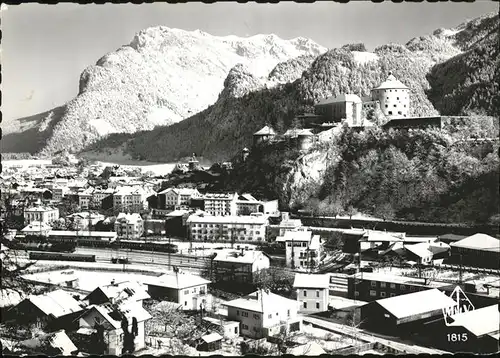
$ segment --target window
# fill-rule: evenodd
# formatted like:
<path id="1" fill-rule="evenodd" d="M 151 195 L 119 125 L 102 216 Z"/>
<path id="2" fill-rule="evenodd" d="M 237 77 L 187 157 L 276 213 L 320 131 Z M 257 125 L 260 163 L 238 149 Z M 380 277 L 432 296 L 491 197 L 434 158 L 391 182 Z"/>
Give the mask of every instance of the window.
<path id="1" fill-rule="evenodd" d="M 259 320 L 260 320 L 260 315 L 256 314 L 253 315 L 254 319 Z"/>
<path id="2" fill-rule="evenodd" d="M 386 297 L 386 292 L 381 292 L 380 295 L 382 297 Z"/>
<path id="3" fill-rule="evenodd" d="M 238 317 L 240 315 L 240 311 L 238 310 L 236 312 Z"/>
<path id="4" fill-rule="evenodd" d="M 358 297 L 359 296 L 359 292 L 357 291 L 355 291 L 355 296 Z"/>
<path id="5" fill-rule="evenodd" d="M 388 114 L 391 115 L 392 115 L 392 111 L 389 111 Z"/>
<path id="6" fill-rule="evenodd" d="M 303 302 L 303 308 L 307 308 L 307 302 Z"/>
<path id="7" fill-rule="evenodd" d="M 386 287 L 386 283 L 385 282 L 381 282 L 380 285 L 381 288 L 385 288 Z"/>
<path id="8" fill-rule="evenodd" d="M 377 295 L 375 290 L 370 290 L 370 296 L 372 296 L 372 297 Z"/>
<path id="9" fill-rule="evenodd" d="M 316 292 L 316 297 L 320 297 L 320 292 L 318 289 Z"/>
<path id="10" fill-rule="evenodd" d="M 243 324 L 242 325 L 242 329 L 248 330 L 249 327 L 247 326 L 249 325 Z"/>
<path id="11" fill-rule="evenodd" d="M 303 292 L 303 296 L 306 297 L 307 297 L 307 292 L 305 289 Z"/>
<path id="12" fill-rule="evenodd" d="M 406 286 L 404 285 L 400 285 L 400 290 L 406 290 Z"/>
<path id="13" fill-rule="evenodd" d="M 189 290 L 185 290 L 184 293 L 185 294 L 189 294 Z"/>
<path id="14" fill-rule="evenodd" d="M 234 329 L 234 333 L 237 334 L 238 332 L 238 327 L 235 327 Z"/>
<path id="15" fill-rule="evenodd" d="M 248 312 L 244 311 L 242 311 L 241 314 L 241 316 L 246 317 L 248 317 Z"/>
<path id="16" fill-rule="evenodd" d="M 319 309 L 320 307 L 320 303 L 318 302 L 316 302 L 316 309 Z"/>
<path id="17" fill-rule="evenodd" d="M 390 293 L 390 297 L 394 297 L 396 295 L 394 293 Z"/>
<path id="18" fill-rule="evenodd" d="M 388 105 L 386 103 L 385 108 L 388 108 Z"/>
<path id="19" fill-rule="evenodd" d="M 396 108 L 396 104 L 394 104 L 393 107 Z"/>
<path id="20" fill-rule="evenodd" d="M 398 114 L 401 115 L 402 113 L 402 111 L 398 111 Z"/>
<path id="21" fill-rule="evenodd" d="M 287 317 L 290 317 L 290 310 L 287 310 Z"/>
<path id="22" fill-rule="evenodd" d="M 397 97 L 397 100 L 399 100 L 399 97 Z"/>
<path id="23" fill-rule="evenodd" d="M 390 286 L 391 289 L 395 289 L 396 287 L 397 286 L 393 283 L 391 283 Z"/>
<path id="24" fill-rule="evenodd" d="M 377 287 L 377 285 L 376 281 L 371 281 L 371 287 Z"/>
<path id="25" fill-rule="evenodd" d="M 187 301 L 185 301 L 184 306 L 187 306 Z"/>
<path id="26" fill-rule="evenodd" d="M 268 317 L 268 319 L 272 319 L 272 314 L 269 314 Z"/>

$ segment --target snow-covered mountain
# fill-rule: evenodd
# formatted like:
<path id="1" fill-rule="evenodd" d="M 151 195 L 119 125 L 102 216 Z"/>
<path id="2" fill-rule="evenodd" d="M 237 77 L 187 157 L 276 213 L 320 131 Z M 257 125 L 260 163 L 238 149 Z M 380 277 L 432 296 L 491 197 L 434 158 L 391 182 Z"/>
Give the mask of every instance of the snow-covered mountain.
<path id="1" fill-rule="evenodd" d="M 33 152 L 43 148 L 43 153 L 49 154 L 65 148 L 75 151 L 109 133 L 132 133 L 174 123 L 198 113 L 214 103 L 224 87 L 224 82 L 230 70 L 238 64 L 244 65 L 245 69 L 257 78 L 266 78 L 261 82 L 269 87 L 281 82 L 279 77 L 266 79 L 277 64 L 301 56 L 309 56 L 313 58 L 322 53 L 327 52 L 325 48 L 304 37 L 285 41 L 275 35 L 258 35 L 246 38 L 234 36 L 216 37 L 198 30 L 188 31 L 161 26 L 149 28 L 139 32 L 130 43 L 102 57 L 96 64 L 85 69 L 80 77 L 79 94 L 62 108 L 30 117 L 29 121 L 36 124 L 30 127 L 30 135 L 36 135 L 44 140 L 33 141 L 38 147 Z M 3 145 L 5 151 L 11 151 Z"/>

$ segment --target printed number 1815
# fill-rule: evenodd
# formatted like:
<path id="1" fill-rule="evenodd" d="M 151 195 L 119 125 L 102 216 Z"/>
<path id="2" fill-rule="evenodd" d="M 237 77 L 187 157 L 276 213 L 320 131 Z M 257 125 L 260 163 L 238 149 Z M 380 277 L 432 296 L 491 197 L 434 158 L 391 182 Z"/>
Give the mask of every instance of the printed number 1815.
<path id="1" fill-rule="evenodd" d="M 468 340 L 468 336 L 467 333 L 461 333 L 463 334 L 455 333 L 450 333 L 452 334 L 447 334 L 447 341 L 450 342 L 464 342 Z"/>

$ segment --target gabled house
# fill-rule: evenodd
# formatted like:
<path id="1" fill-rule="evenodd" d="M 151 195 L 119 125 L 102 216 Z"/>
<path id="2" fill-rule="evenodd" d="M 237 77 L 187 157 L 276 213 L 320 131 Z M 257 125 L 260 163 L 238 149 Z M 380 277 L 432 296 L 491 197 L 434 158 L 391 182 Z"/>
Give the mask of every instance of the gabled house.
<path id="1" fill-rule="evenodd" d="M 313 235 L 311 231 L 286 231 L 284 236 L 277 237 L 276 242 L 285 242 L 286 266 L 295 269 L 310 270 L 314 270 L 320 265 L 322 249 L 321 242 L 321 237 L 318 235 Z"/>
<path id="2" fill-rule="evenodd" d="M 19 345 L 24 354 L 54 356 L 65 356 L 76 355 L 78 349 L 63 329 L 58 331 L 41 335 L 31 339 L 20 342 Z"/>
<path id="3" fill-rule="evenodd" d="M 270 259 L 268 255 L 260 251 L 249 251 L 219 250 L 213 261 L 213 270 L 216 282 L 225 281 L 232 281 L 244 283 L 252 283 L 255 274 L 262 270 L 270 267 Z"/>
<path id="4" fill-rule="evenodd" d="M 192 199 L 200 198 L 201 196 L 197 189 L 185 188 L 167 188 L 157 194 L 159 199 L 159 209 L 174 208 L 184 206 L 189 206 Z"/>
<path id="5" fill-rule="evenodd" d="M 198 276 L 178 272 L 173 274 L 166 274 L 159 277 L 152 278 L 145 282 L 148 287 L 148 294 L 153 298 L 161 299 L 172 302 L 177 303 L 182 310 L 199 310 L 200 306 L 206 308 L 209 304 L 210 297 L 207 293 L 207 285 L 211 282 Z"/>
<path id="6" fill-rule="evenodd" d="M 113 303 L 117 303 L 122 301 L 135 302 L 142 307 L 143 300 L 151 298 L 147 291 L 147 287 L 136 282 L 126 281 L 118 283 L 113 282 L 109 285 L 98 287 L 84 298 L 84 300 L 88 300 L 90 305 L 99 305 L 108 302 Z"/>
<path id="7" fill-rule="evenodd" d="M 152 317 L 142 306 L 138 305 L 134 302 L 125 302 L 120 304 L 115 304 L 107 303 L 89 306 L 87 311 L 79 317 L 78 322 L 80 327 L 77 333 L 83 336 L 88 336 L 94 334 L 102 334 L 104 343 L 104 352 L 100 354 L 115 355 L 121 355 L 127 338 L 126 335 L 131 334 L 134 341 L 135 351 L 145 347 L 145 322 Z M 90 347 L 91 350 L 96 347 Z"/>
<path id="8" fill-rule="evenodd" d="M 293 286 L 297 291 L 297 300 L 299 303 L 299 313 L 310 313 L 323 312 L 328 310 L 329 295 L 330 279 L 330 275 L 326 274 L 308 274 L 296 273 Z"/>
<path id="9" fill-rule="evenodd" d="M 86 304 L 82 301 L 76 300 L 69 292 L 62 290 L 57 290 L 41 295 L 33 295 L 29 296 L 14 307 L 12 309 L 18 323 L 21 325 L 26 324 L 33 324 L 38 327 L 50 330 L 57 329 L 70 329 L 74 328 L 74 319 L 86 308 Z"/>
<path id="10" fill-rule="evenodd" d="M 239 321 L 241 335 L 257 339 L 265 337 L 274 336 L 285 330 L 289 332 L 300 331 L 301 327 L 301 319 L 297 316 L 298 306 L 298 302 L 263 290 L 258 290 L 246 296 L 224 303 L 227 307 L 228 319 L 234 321 Z"/>

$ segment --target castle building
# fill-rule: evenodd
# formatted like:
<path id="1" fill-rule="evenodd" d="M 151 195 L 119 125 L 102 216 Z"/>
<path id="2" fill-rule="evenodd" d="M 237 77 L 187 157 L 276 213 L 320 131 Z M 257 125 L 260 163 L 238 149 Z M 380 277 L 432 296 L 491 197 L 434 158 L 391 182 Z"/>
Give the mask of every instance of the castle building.
<path id="1" fill-rule="evenodd" d="M 321 101 L 315 105 L 315 114 L 322 116 L 323 121 L 328 123 L 333 122 L 340 122 L 344 119 L 353 123 L 353 126 L 361 122 L 361 115 L 362 101 L 360 97 L 354 94 L 340 94 L 342 95 L 330 97 Z"/>
<path id="2" fill-rule="evenodd" d="M 409 95 L 410 89 L 400 81 L 396 79 L 390 72 L 387 79 L 377 87 L 372 89 L 371 93 L 372 95 L 372 101 L 378 101 L 380 104 L 380 108 L 384 114 L 389 119 L 408 117 L 410 104 Z"/>

